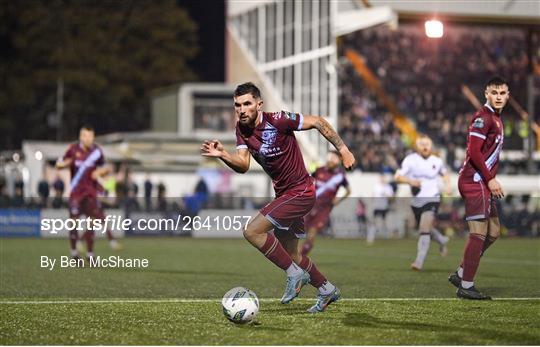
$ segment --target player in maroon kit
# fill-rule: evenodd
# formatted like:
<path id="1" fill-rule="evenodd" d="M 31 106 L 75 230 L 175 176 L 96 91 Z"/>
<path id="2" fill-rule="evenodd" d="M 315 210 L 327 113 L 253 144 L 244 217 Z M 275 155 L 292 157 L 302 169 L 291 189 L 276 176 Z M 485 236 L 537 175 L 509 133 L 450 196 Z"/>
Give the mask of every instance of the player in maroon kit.
<path id="1" fill-rule="evenodd" d="M 57 169 L 69 168 L 71 175 L 69 206 L 69 212 L 70 218 L 77 219 L 83 214 L 94 219 L 99 219 L 103 220 L 105 216 L 100 203 L 97 198 L 99 187 L 98 180 L 108 173 L 109 169 L 104 166 L 104 157 L 102 149 L 94 143 L 95 134 L 94 130 L 91 126 L 85 125 L 80 129 L 79 138 L 79 142 L 70 145 L 64 155 L 56 164 Z M 84 232 L 83 238 L 86 240 L 87 248 L 87 259 L 93 258 L 94 230 L 88 230 Z M 76 245 L 78 238 L 78 230 L 70 230 L 70 240 L 71 256 L 76 259 L 80 259 Z M 109 230 L 107 230 L 109 241 L 113 242 L 117 244 Z M 111 242 L 111 247 L 115 247 Z"/>
<path id="2" fill-rule="evenodd" d="M 486 84 L 485 95 L 487 101 L 485 105 L 475 113 L 469 126 L 467 152 L 465 161 L 459 173 L 458 187 L 465 204 L 466 219 L 469 227 L 469 236 L 461 263 L 457 271 L 449 277 L 449 281 L 457 287 L 457 297 L 466 299 L 489 300 L 490 297 L 478 291 L 474 285 L 474 279 L 481 257 L 487 249 L 496 241 L 500 234 L 500 225 L 495 200 L 504 197 L 503 189 L 495 177 L 497 173 L 498 164 L 504 138 L 503 123 L 501 119 L 501 113 L 510 96 L 508 85 L 502 78 L 494 77 Z"/>
<path id="3" fill-rule="evenodd" d="M 330 214 L 333 208 L 350 195 L 350 188 L 343 169 L 340 166 L 340 157 L 338 152 L 334 151 L 328 152 L 327 164 L 318 168 L 311 175 L 315 179 L 316 189 L 316 204 L 305 218 L 307 234 L 306 240 L 303 244 L 301 251 L 302 255 L 307 255 L 313 247 L 314 241 L 317 234 L 319 232 L 328 225 Z M 337 192 L 342 185 L 346 190 L 344 196 L 336 198 Z"/>
<path id="4" fill-rule="evenodd" d="M 251 155 L 272 179 L 276 196 L 274 200 L 261 209 L 259 213 L 251 220 L 244 231 L 244 237 L 271 261 L 287 273 L 287 283 L 281 303 L 289 303 L 298 295 L 303 285 L 309 282 L 320 291 L 315 305 L 307 311 L 313 313 L 324 311 L 328 305 L 340 298 L 340 291 L 321 274 L 313 262 L 307 257 L 300 254 L 298 246 L 298 236 L 304 234 L 304 223 L 303 218 L 311 209 L 315 202 L 315 186 L 312 178 L 306 170 L 300 149 L 293 132 L 315 128 L 340 152 L 345 169 L 352 169 L 355 162 L 354 157 L 337 133 L 323 117 L 306 115 L 284 111 L 276 112 L 262 112 L 263 102 L 258 88 L 252 82 L 238 85 L 234 93 L 234 106 L 238 121 L 236 126 L 237 146 L 236 154 L 230 154 L 218 140 L 206 140 L 201 147 L 202 155 L 221 159 L 228 166 L 238 173 L 245 173 L 249 168 Z"/>

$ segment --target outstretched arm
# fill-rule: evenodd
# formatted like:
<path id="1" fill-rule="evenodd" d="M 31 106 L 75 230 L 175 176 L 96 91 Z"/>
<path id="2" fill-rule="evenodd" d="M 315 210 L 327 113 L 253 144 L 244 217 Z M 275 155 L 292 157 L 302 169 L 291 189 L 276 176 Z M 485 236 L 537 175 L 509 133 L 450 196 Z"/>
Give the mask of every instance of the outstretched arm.
<path id="1" fill-rule="evenodd" d="M 411 173 L 414 169 L 415 165 L 411 160 L 408 155 L 403 161 L 400 168 L 395 172 L 394 178 L 397 183 L 410 185 L 412 187 L 421 188 L 421 181 L 419 180 L 410 178 Z"/>
<path id="2" fill-rule="evenodd" d="M 345 146 L 341 138 L 333 128 L 329 122 L 322 116 L 304 115 L 303 122 L 301 130 L 307 130 L 315 128 L 331 143 L 333 144 L 336 150 L 340 151 L 343 146 Z"/>
<path id="3" fill-rule="evenodd" d="M 344 167 L 348 170 L 352 169 L 355 163 L 355 159 L 353 155 L 346 146 L 341 138 L 333 128 L 329 122 L 322 116 L 304 115 L 303 118 L 303 122 L 301 130 L 307 130 L 315 128 L 332 144 L 341 155 Z"/>
<path id="4" fill-rule="evenodd" d="M 108 167 L 102 167 L 98 168 L 92 172 L 91 177 L 96 180 L 98 180 L 109 173 L 110 172 L 110 168 Z"/>
<path id="5" fill-rule="evenodd" d="M 351 192 L 351 190 L 349 186 L 346 186 L 345 188 L 346 190 L 344 195 L 338 198 L 339 197 L 334 198 L 333 203 L 334 206 L 336 206 L 346 199 L 350 194 Z"/>
<path id="6" fill-rule="evenodd" d="M 397 171 L 394 177 L 394 178 L 397 183 L 409 184 L 410 186 L 415 187 L 420 187 L 421 185 L 421 181 L 409 178 L 409 177 L 402 175 L 401 175 L 399 170 Z"/>
<path id="7" fill-rule="evenodd" d="M 217 140 L 205 140 L 201 147 L 201 151 L 203 156 L 209 157 L 213 157 L 221 159 L 224 163 L 236 172 L 240 173 L 244 173 L 248 171 L 250 162 L 250 155 L 248 149 L 242 148 L 237 150 L 236 154 L 231 154 L 225 150 L 223 145 Z"/>
<path id="8" fill-rule="evenodd" d="M 62 159 L 64 158 L 60 158 L 56 161 L 55 167 L 59 170 L 64 169 L 70 166 L 73 160 L 70 158 Z"/>

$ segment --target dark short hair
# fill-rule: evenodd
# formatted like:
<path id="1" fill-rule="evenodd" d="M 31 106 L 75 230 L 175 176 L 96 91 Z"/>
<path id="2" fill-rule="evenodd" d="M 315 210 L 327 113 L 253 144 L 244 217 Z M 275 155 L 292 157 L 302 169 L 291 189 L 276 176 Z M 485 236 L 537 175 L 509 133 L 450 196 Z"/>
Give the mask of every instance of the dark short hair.
<path id="1" fill-rule="evenodd" d="M 508 87 L 508 83 L 502 78 L 498 76 L 494 76 L 487 82 L 485 87 L 487 88 L 490 86 L 498 86 L 507 85 Z"/>
<path id="2" fill-rule="evenodd" d="M 256 85 L 251 82 L 247 82 L 237 86 L 234 92 L 234 97 L 236 97 L 241 96 L 246 94 L 250 94 L 255 98 L 261 98 L 261 94 L 259 89 Z"/>
<path id="3" fill-rule="evenodd" d="M 80 130 L 84 130 L 82 129 L 89 131 L 95 132 L 94 127 L 92 125 L 88 124 L 83 124 L 85 125 L 81 126 Z"/>

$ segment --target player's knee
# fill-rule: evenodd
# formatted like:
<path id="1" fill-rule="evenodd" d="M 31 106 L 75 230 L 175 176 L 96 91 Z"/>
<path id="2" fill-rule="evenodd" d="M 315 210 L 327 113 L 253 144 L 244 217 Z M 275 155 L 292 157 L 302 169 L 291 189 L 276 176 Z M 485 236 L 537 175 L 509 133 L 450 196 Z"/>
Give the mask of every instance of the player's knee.
<path id="1" fill-rule="evenodd" d="M 249 227 L 248 227 L 244 229 L 243 234 L 244 238 L 247 240 L 248 240 L 252 237 L 251 236 L 253 233 Z"/>
<path id="2" fill-rule="evenodd" d="M 471 231 L 469 233 L 469 237 L 474 237 L 479 238 L 483 240 L 485 240 L 488 236 L 487 232 L 483 233 L 484 232 L 473 231 L 475 232 Z"/>
<path id="3" fill-rule="evenodd" d="M 494 233 L 490 232 L 488 235 L 488 239 L 489 238 L 491 243 L 495 242 L 500 236 L 500 232 Z"/>
<path id="4" fill-rule="evenodd" d="M 246 240 L 251 241 L 255 239 L 259 234 L 255 228 L 249 226 L 243 231 L 243 235 Z"/>
<path id="5" fill-rule="evenodd" d="M 419 227 L 419 233 L 422 234 L 431 234 L 431 228 L 424 227 L 423 229 L 423 227 Z"/>
<path id="6" fill-rule="evenodd" d="M 500 224 L 498 220 L 499 219 L 490 220 L 490 223 L 488 235 L 492 240 L 493 241 L 497 240 L 500 236 Z"/>

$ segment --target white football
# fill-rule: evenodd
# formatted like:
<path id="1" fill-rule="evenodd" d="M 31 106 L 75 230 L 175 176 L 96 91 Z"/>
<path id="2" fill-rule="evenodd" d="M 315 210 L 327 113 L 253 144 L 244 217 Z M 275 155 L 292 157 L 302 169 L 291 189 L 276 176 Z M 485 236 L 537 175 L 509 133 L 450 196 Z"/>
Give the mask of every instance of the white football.
<path id="1" fill-rule="evenodd" d="M 222 299 L 222 304 L 223 312 L 226 318 L 234 323 L 241 324 L 252 321 L 256 316 L 259 310 L 259 301 L 255 293 L 248 289 L 241 287 L 235 287 L 227 292 Z"/>

